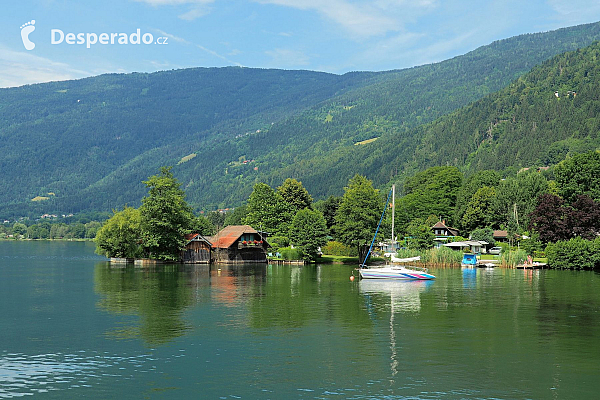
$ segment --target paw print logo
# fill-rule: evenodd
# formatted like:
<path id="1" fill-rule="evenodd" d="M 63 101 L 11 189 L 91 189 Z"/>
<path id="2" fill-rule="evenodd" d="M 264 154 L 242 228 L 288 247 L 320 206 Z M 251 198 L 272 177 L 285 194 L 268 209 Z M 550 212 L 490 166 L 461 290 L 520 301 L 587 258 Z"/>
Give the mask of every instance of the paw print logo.
<path id="1" fill-rule="evenodd" d="M 35 47 L 35 43 L 32 42 L 29 38 L 29 34 L 33 32 L 35 29 L 35 20 L 31 20 L 31 21 L 24 24 L 20 27 L 21 31 L 21 36 L 23 43 L 24 47 L 28 50 L 33 50 Z"/>

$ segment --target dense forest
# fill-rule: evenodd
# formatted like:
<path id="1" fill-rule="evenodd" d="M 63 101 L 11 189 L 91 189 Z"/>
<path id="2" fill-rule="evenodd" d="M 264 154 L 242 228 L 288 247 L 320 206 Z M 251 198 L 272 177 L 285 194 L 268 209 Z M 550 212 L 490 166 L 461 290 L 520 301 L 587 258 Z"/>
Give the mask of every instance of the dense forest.
<path id="1" fill-rule="evenodd" d="M 264 70 L 243 68 L 200 68 L 145 74 L 111 74 L 74 81 L 56 82 L 0 90 L 0 168 L 0 216 L 7 218 L 48 213 L 76 213 L 93 210 L 106 211 L 129 204 L 136 207 L 144 191 L 141 180 L 162 165 L 173 165 L 173 174 L 182 182 L 190 203 L 197 210 L 240 205 L 248 197 L 257 181 L 276 187 L 289 177 L 300 179 L 316 199 L 341 194 L 347 181 L 358 172 L 368 177 L 380 188 L 433 165 L 454 165 L 467 174 L 490 168 L 509 171 L 528 166 L 555 164 L 571 152 L 584 151 L 597 147 L 595 59 L 599 46 L 585 47 L 600 38 L 600 24 L 591 24 L 544 33 L 525 35 L 493 43 L 451 60 L 409 69 L 376 73 L 360 72 L 337 75 L 305 71 Z"/>

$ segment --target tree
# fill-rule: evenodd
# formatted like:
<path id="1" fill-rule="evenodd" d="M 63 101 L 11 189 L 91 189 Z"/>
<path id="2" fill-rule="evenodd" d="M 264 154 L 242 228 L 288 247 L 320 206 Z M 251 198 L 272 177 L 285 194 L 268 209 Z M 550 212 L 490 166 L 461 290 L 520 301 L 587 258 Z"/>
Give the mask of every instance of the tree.
<path id="1" fill-rule="evenodd" d="M 129 207 L 125 207 L 123 210 L 118 212 L 114 211 L 114 215 L 106 221 L 98 231 L 94 240 L 96 244 L 96 253 L 107 257 L 130 258 L 138 257 L 141 253 L 140 241 L 141 235 L 140 223 L 141 219 L 140 210 Z"/>
<path id="2" fill-rule="evenodd" d="M 248 212 L 248 207 L 246 204 L 241 206 L 237 207 L 231 212 L 227 212 L 224 222 L 224 226 L 235 225 L 241 225 L 243 224 Z"/>
<path id="3" fill-rule="evenodd" d="M 18 238 L 18 237 L 26 234 L 27 232 L 27 226 L 24 224 L 16 221 L 12 228 L 14 238 Z"/>
<path id="4" fill-rule="evenodd" d="M 332 230 L 335 224 L 335 215 L 343 198 L 331 195 L 325 200 L 321 200 L 315 203 L 314 206 L 317 209 L 322 213 L 326 221 L 327 227 L 330 234 L 333 234 Z"/>
<path id="5" fill-rule="evenodd" d="M 574 155 L 572 158 L 565 160 L 557 165 L 554 169 L 554 173 L 558 186 L 559 194 L 567 201 L 575 201 L 576 196 L 584 194 L 588 195 L 596 201 L 600 200 L 600 153 L 596 151 Z"/>
<path id="6" fill-rule="evenodd" d="M 561 197 L 551 194 L 543 194 L 539 196 L 535 210 L 530 215 L 530 220 L 529 225 L 531 229 L 535 229 L 539 234 L 540 241 L 544 243 L 553 242 L 560 240 L 565 240 L 569 238 L 567 230 L 567 223 L 564 208 L 565 201 Z"/>
<path id="7" fill-rule="evenodd" d="M 500 176 L 498 172 L 491 170 L 484 170 L 476 173 L 465 180 L 457 195 L 454 221 L 462 222 L 463 216 L 473 195 L 481 188 L 485 186 L 494 188 L 500 183 Z M 465 229 L 462 225 L 461 228 Z"/>
<path id="8" fill-rule="evenodd" d="M 546 178 L 537 172 L 523 172 L 514 177 L 508 178 L 500 182 L 496 189 L 496 195 L 493 202 L 492 209 L 495 216 L 493 226 L 498 227 L 504 225 L 517 232 L 528 225 L 529 221 L 529 216 L 533 211 L 537 204 L 537 200 L 540 195 L 548 192 L 549 188 Z"/>
<path id="9" fill-rule="evenodd" d="M 219 230 L 223 228 L 224 226 L 226 216 L 224 212 L 218 211 L 211 211 L 213 212 L 209 212 L 204 216 L 206 217 L 200 217 L 206 219 L 208 223 L 209 222 L 211 226 L 211 230 L 214 229 Z"/>
<path id="10" fill-rule="evenodd" d="M 192 229 L 194 233 L 199 233 L 202 235 L 207 236 L 212 235 L 216 233 L 216 228 L 209 218 L 202 216 L 198 216 L 193 222 Z"/>
<path id="11" fill-rule="evenodd" d="M 462 173 L 455 167 L 433 167 L 418 173 L 413 177 L 407 179 L 404 186 L 404 190 L 405 196 L 397 200 L 396 215 L 400 229 L 406 230 L 408 223 L 415 218 L 420 218 L 425 219 L 430 215 L 434 215 L 445 218 L 451 226 L 453 223 L 452 219 L 456 203 L 457 195 L 462 183 Z"/>
<path id="12" fill-rule="evenodd" d="M 185 200 L 185 194 L 180 188 L 180 184 L 171 172 L 171 167 L 162 167 L 160 175 L 151 176 L 148 180 L 143 182 L 149 189 L 148 195 L 142 199 L 142 206 L 140 207 L 143 244 L 144 248 L 151 258 L 162 260 L 179 260 L 180 252 L 185 246 L 185 240 L 184 235 L 192 231 L 196 221 L 191 208 Z"/>
<path id="13" fill-rule="evenodd" d="M 477 190 L 469 201 L 462 217 L 461 225 L 465 231 L 470 231 L 477 228 L 490 227 L 494 219 L 493 208 L 493 201 L 496 195 L 495 189 L 492 187 L 484 186 Z"/>
<path id="14" fill-rule="evenodd" d="M 530 226 L 539 233 L 540 239 L 543 243 L 553 242 L 570 239 L 574 237 L 580 237 L 590 240 L 595 239 L 600 233 L 600 202 L 596 202 L 588 196 L 582 195 L 578 195 L 573 203 L 569 206 L 563 199 L 558 196 L 549 194 L 543 194 L 538 200 L 538 204 L 535 210 L 531 214 L 531 219 Z"/>
<path id="15" fill-rule="evenodd" d="M 272 235 L 279 234 L 288 235 L 289 225 L 291 218 L 287 209 L 284 205 L 283 199 L 280 194 L 275 191 L 268 185 L 264 183 L 257 183 L 254 188 L 248 200 L 248 212 L 244 220 L 244 223 L 252 226 L 256 229 L 260 229 L 268 232 Z"/>
<path id="16" fill-rule="evenodd" d="M 434 243 L 435 236 L 430 228 L 431 224 L 427 222 L 420 218 L 416 218 L 407 226 L 408 243 L 408 247 L 412 249 L 423 250 L 433 247 Z"/>
<path id="17" fill-rule="evenodd" d="M 314 261 L 317 257 L 319 248 L 327 243 L 327 229 L 326 222 L 322 214 L 318 211 L 306 208 L 297 212 L 292 222 L 290 231 L 291 240 L 293 245 L 300 249 L 303 259 L 307 261 Z"/>
<path id="18" fill-rule="evenodd" d="M 296 215 L 297 212 L 306 208 L 311 208 L 312 206 L 313 199 L 308 192 L 303 186 L 302 183 L 294 179 L 289 178 L 284 181 L 284 183 L 276 190 L 281 196 L 284 202 L 287 206 L 292 215 Z"/>
<path id="19" fill-rule="evenodd" d="M 373 188 L 372 182 L 365 177 L 358 174 L 351 178 L 343 196 L 342 201 L 335 215 L 335 231 L 341 242 L 347 245 L 357 248 L 362 263 L 366 254 L 365 246 L 371 242 L 384 206 L 383 202 L 377 190 Z"/>
<path id="20" fill-rule="evenodd" d="M 470 236 L 471 240 L 478 241 L 483 241 L 487 242 L 490 246 L 491 247 L 495 246 L 495 240 L 493 236 L 493 231 L 491 228 L 487 227 L 488 228 L 484 228 L 476 229 L 472 231 Z"/>

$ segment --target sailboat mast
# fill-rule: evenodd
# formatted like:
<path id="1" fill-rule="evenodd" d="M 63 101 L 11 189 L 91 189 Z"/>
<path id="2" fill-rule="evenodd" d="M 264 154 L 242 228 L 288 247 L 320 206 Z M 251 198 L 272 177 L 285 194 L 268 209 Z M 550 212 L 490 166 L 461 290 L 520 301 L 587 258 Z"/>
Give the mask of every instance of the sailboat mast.
<path id="1" fill-rule="evenodd" d="M 391 231 L 392 247 L 392 252 L 396 251 L 395 250 L 395 238 L 394 233 L 395 205 L 395 184 L 393 184 L 392 187 L 392 227 Z"/>

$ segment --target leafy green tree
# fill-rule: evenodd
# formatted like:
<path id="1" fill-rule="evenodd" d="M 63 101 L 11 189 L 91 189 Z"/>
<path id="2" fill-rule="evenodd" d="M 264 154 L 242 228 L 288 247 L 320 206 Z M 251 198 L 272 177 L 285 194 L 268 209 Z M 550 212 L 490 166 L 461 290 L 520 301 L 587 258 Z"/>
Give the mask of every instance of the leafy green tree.
<path id="1" fill-rule="evenodd" d="M 142 206 L 140 206 L 143 247 L 150 257 L 161 260 L 179 260 L 180 252 L 184 247 L 185 241 L 184 235 L 192 231 L 196 221 L 191 208 L 185 200 L 185 194 L 180 188 L 180 184 L 171 172 L 171 167 L 162 167 L 160 175 L 151 176 L 148 180 L 143 182 L 149 189 L 148 195 L 142 199 Z"/>
<path id="2" fill-rule="evenodd" d="M 224 226 L 237 225 L 241 225 L 243 224 L 248 212 L 248 205 L 243 205 L 238 207 L 237 207 L 232 211 L 227 213 L 224 222 Z"/>
<path id="3" fill-rule="evenodd" d="M 496 243 L 495 240 L 493 236 L 493 231 L 491 228 L 488 227 L 484 228 L 476 229 L 472 231 L 470 236 L 471 240 L 478 241 L 484 241 L 488 243 L 489 243 L 490 247 L 494 247 Z"/>
<path id="4" fill-rule="evenodd" d="M 114 215 L 106 221 L 98 231 L 94 240 L 96 244 L 96 253 L 107 257 L 130 258 L 134 258 L 141 255 L 140 239 L 142 234 L 140 225 L 141 221 L 140 210 L 129 207 L 125 207 L 123 210 L 118 212 L 114 211 Z"/>
<path id="5" fill-rule="evenodd" d="M 396 215 L 400 229 L 405 231 L 409 222 L 415 218 L 420 218 L 425 219 L 432 214 L 447 220 L 448 224 L 453 225 L 452 218 L 456 204 L 457 195 L 462 183 L 462 173 L 455 167 L 433 167 L 418 173 L 412 177 L 407 179 L 404 186 L 404 190 L 405 196 L 397 200 Z"/>
<path id="6" fill-rule="evenodd" d="M 500 182 L 496 189 L 496 195 L 494 199 L 492 207 L 495 218 L 493 226 L 497 227 L 506 226 L 508 231 L 518 232 L 529 225 L 529 216 L 536 207 L 538 197 L 549 190 L 548 183 L 545 177 L 536 172 L 523 172 L 516 175 L 516 177 L 510 177 Z"/>
<path id="7" fill-rule="evenodd" d="M 250 225 L 256 229 L 260 229 L 266 231 L 271 235 L 278 234 L 288 235 L 289 225 L 291 221 L 288 209 L 285 207 L 282 196 L 274 190 L 268 185 L 264 183 L 257 183 L 248 200 L 248 212 L 243 223 Z"/>
<path id="8" fill-rule="evenodd" d="M 501 177 L 497 171 L 489 170 L 484 170 L 475 173 L 464 181 L 459 191 L 457 196 L 454 220 L 458 223 L 462 223 L 463 216 L 467 209 L 469 202 L 473 197 L 474 194 L 481 188 L 485 186 L 494 188 L 499 184 Z M 460 228 L 467 229 L 461 225 Z"/>
<path id="9" fill-rule="evenodd" d="M 15 238 L 19 235 L 25 235 L 27 232 L 27 226 L 24 224 L 16 221 L 12 228 L 13 234 L 13 235 Z"/>
<path id="10" fill-rule="evenodd" d="M 384 207 L 384 203 L 377 190 L 373 188 L 372 182 L 365 177 L 358 174 L 351 178 L 343 196 L 342 201 L 335 215 L 335 231 L 341 242 L 347 245 L 357 248 L 361 262 L 363 262 L 366 252 L 365 246 L 371 242 Z"/>
<path id="11" fill-rule="evenodd" d="M 557 165 L 554 169 L 554 173 L 558 187 L 559 195 L 569 202 L 574 201 L 577 195 L 587 195 L 596 201 L 600 200 L 600 153 L 596 151 L 592 151 L 584 154 L 577 154 L 570 158 L 565 160 Z"/>
<path id="12" fill-rule="evenodd" d="M 462 225 L 465 231 L 470 231 L 479 228 L 487 227 L 491 225 L 495 217 L 493 210 L 493 202 L 496 195 L 495 189 L 492 187 L 484 186 L 476 191 L 468 203 L 462 218 Z"/>
<path id="13" fill-rule="evenodd" d="M 287 178 L 277 190 L 280 195 L 292 214 L 293 216 L 299 211 L 305 208 L 311 208 L 312 206 L 313 199 L 309 193 L 300 182 L 295 179 Z"/>
<path id="14" fill-rule="evenodd" d="M 408 247 L 411 249 L 424 250 L 433 247 L 434 243 L 435 236 L 431 230 L 431 224 L 427 222 L 420 218 L 416 218 L 407 226 L 408 243 Z"/>
<path id="15" fill-rule="evenodd" d="M 319 248 L 327 243 L 327 229 L 326 222 L 322 214 L 319 211 L 306 208 L 297 212 L 292 222 L 290 231 L 291 240 L 293 245 L 300 249 L 303 259 L 310 262 L 314 261 L 317 257 Z"/>
<path id="16" fill-rule="evenodd" d="M 335 215 L 340 204 L 343 198 L 341 197 L 330 195 L 326 200 L 321 200 L 315 203 L 314 207 L 322 213 L 326 221 L 327 227 L 330 234 L 333 235 L 333 228 L 335 224 Z"/>
<path id="17" fill-rule="evenodd" d="M 207 212 L 202 218 L 205 218 L 211 225 L 215 230 L 219 230 L 223 228 L 225 226 L 224 224 L 226 216 L 226 214 L 222 212 L 218 211 Z"/>
<path id="18" fill-rule="evenodd" d="M 210 235 L 214 235 L 217 228 L 213 225 L 209 219 L 203 216 L 198 216 L 193 222 L 192 231 L 195 233 L 199 233 L 205 236 Z"/>

